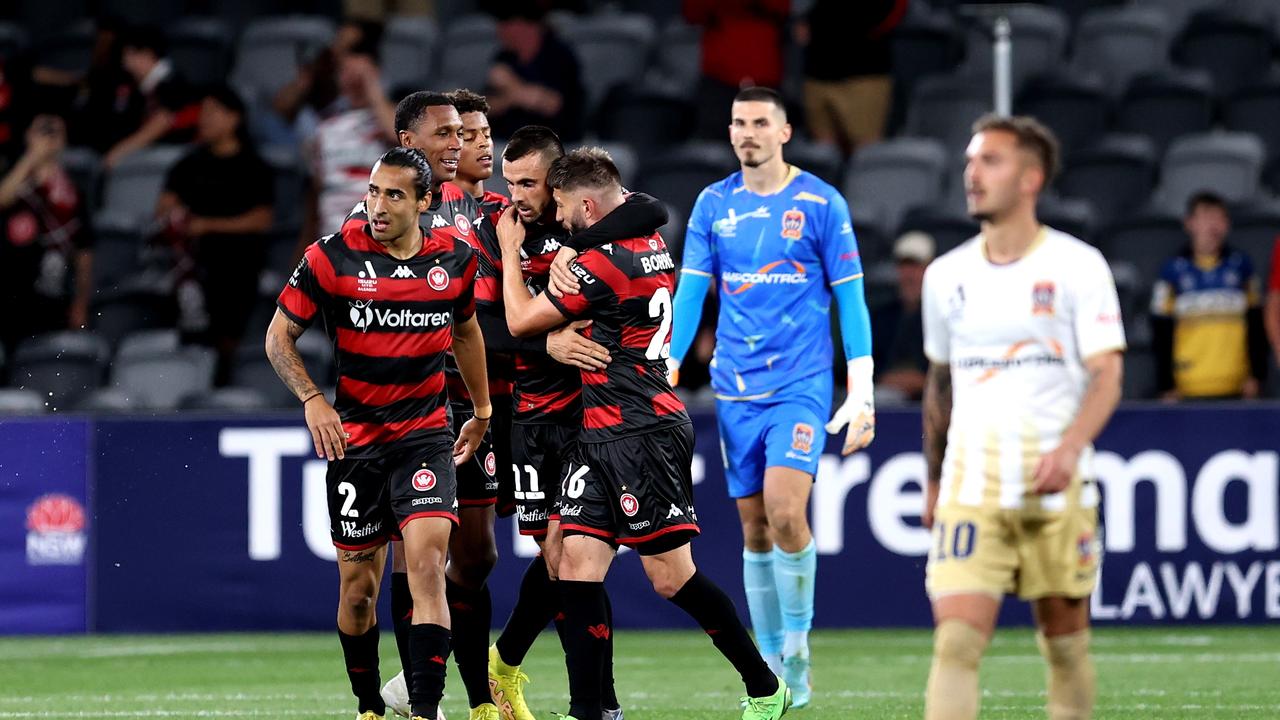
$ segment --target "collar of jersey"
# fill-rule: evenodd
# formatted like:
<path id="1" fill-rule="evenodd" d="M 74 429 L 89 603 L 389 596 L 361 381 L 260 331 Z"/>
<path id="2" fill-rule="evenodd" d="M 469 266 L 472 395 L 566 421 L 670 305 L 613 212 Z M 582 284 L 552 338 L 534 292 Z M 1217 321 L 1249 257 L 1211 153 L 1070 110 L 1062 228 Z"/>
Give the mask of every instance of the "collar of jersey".
<path id="1" fill-rule="evenodd" d="M 979 242 L 979 250 L 984 260 L 990 265 L 994 267 L 1007 267 L 1015 265 L 1024 260 L 1043 245 L 1047 237 L 1048 230 L 1047 226 L 1041 224 L 1035 238 L 1023 255 L 1009 262 L 1003 263 L 996 263 L 990 260 L 987 249 L 985 236 L 981 234 L 978 236 Z"/>
<path id="2" fill-rule="evenodd" d="M 776 190 L 771 193 L 765 194 L 756 193 L 747 187 L 744 175 L 742 181 L 742 186 L 743 190 L 758 197 L 771 197 L 781 193 L 797 178 L 801 171 L 798 167 L 788 164 L 788 173 L 782 184 Z"/>

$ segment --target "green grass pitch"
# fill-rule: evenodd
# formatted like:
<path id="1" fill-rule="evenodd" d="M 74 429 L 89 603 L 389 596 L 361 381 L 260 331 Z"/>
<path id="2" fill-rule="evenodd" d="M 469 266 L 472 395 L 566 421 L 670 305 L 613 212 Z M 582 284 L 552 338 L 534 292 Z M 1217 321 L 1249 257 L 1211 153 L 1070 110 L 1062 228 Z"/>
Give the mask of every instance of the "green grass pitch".
<path id="1" fill-rule="evenodd" d="M 353 718 L 355 708 L 343 674 L 337 638 L 326 634 L 246 634 L 242 635 L 115 636 L 0 639 L 0 718 Z M 1096 718 L 1280 718 L 1280 626 L 1245 628 L 1197 627 L 1095 630 L 1094 652 L 1100 681 Z M 812 706 L 787 715 L 800 720 L 859 718 L 920 718 L 931 645 L 929 633 L 915 630 L 821 631 L 813 637 L 816 689 Z M 623 631 L 618 632 L 616 667 L 619 691 L 629 720 L 733 720 L 741 687 L 735 675 L 700 633 Z M 1043 718 L 1043 666 L 1029 630 L 1009 629 L 1000 631 L 983 665 L 983 718 Z M 565 673 L 557 639 L 546 632 L 527 661 L 529 702 L 540 720 L 567 709 Z M 465 700 L 456 674 L 451 673 L 444 708 L 451 720 L 466 720 Z M 389 637 L 383 637 L 383 670 L 392 669 L 396 654 Z"/>

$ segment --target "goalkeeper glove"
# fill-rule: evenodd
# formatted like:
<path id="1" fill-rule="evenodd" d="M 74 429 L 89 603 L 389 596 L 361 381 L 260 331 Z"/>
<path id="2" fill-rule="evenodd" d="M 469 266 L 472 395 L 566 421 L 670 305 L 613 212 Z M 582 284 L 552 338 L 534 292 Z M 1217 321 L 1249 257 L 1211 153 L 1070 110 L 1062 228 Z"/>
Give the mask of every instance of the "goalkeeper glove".
<path id="1" fill-rule="evenodd" d="M 848 361 L 848 390 L 846 400 L 824 427 L 829 434 L 836 434 L 848 425 L 848 429 L 842 451 L 842 455 L 848 455 L 869 445 L 874 437 L 875 429 L 874 388 L 872 379 L 874 367 L 871 356 L 864 356 Z"/>

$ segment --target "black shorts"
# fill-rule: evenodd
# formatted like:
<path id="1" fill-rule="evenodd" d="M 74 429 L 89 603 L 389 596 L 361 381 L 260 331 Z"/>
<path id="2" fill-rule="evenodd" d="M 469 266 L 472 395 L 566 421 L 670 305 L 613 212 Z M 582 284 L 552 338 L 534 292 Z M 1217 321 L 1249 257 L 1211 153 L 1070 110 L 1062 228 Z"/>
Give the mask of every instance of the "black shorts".
<path id="1" fill-rule="evenodd" d="M 493 412 L 493 419 L 490 424 L 490 434 L 495 455 L 495 475 L 497 483 L 496 497 L 498 517 L 508 517 L 516 511 L 512 492 L 513 484 L 512 470 L 513 426 L 512 420 L 513 416 L 512 399 L 510 395 L 496 395 L 491 397 Z"/>
<path id="2" fill-rule="evenodd" d="M 376 458 L 335 460 L 329 463 L 326 478 L 326 492 L 331 524 L 331 535 L 334 545 L 343 550 L 362 550 L 400 538 L 400 530 L 411 520 L 421 517 L 445 517 L 457 523 L 457 486 L 450 439 L 442 433 L 437 441 L 415 442 L 413 446 L 391 450 Z"/>
<path id="3" fill-rule="evenodd" d="M 512 487 L 518 525 L 520 534 L 540 538 L 546 536 L 548 519 L 558 519 L 555 513 L 562 479 L 580 431 L 578 424 L 570 427 L 553 424 L 514 424 L 512 434 L 513 482 Z"/>
<path id="4" fill-rule="evenodd" d="M 470 461 L 457 467 L 458 500 L 461 507 L 491 506 L 497 502 L 498 488 L 497 471 L 499 463 L 494 444 L 495 430 L 492 419 L 481 444 Z M 474 414 L 469 403 L 465 408 L 455 405 L 451 408 L 452 412 L 454 437 L 458 436 L 462 427 Z M 497 411 L 495 407 L 495 419 Z"/>
<path id="5" fill-rule="evenodd" d="M 562 481 L 559 505 L 560 527 L 566 535 L 577 534 L 595 536 L 610 543 L 631 546 L 644 555 L 658 554 L 682 546 L 699 533 L 693 499 L 691 468 L 695 432 L 689 423 L 676 427 L 602 443 L 579 443 Z"/>

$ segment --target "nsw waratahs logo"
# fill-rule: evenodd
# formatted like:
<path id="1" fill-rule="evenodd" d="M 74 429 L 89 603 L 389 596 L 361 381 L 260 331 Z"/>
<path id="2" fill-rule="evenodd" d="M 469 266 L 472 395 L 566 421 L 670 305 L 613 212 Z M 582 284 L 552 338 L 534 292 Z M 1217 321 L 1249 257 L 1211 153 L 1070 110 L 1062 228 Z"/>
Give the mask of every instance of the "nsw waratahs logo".
<path id="1" fill-rule="evenodd" d="M 26 548 L 28 565 L 77 565 L 82 563 L 86 544 L 86 518 L 82 504 L 77 499 L 65 494 L 47 494 L 38 498 L 27 508 L 26 519 L 27 537 Z"/>

